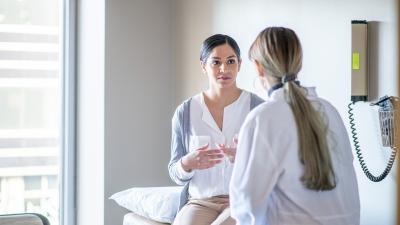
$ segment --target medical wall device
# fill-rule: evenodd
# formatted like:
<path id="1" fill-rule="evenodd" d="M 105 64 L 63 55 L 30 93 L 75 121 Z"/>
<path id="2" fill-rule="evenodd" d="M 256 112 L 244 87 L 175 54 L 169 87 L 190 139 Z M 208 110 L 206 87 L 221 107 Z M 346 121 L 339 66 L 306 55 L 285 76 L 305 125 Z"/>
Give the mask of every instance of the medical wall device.
<path id="1" fill-rule="evenodd" d="M 355 20 L 351 22 L 352 26 L 352 44 L 351 42 L 352 49 L 351 56 L 352 60 L 351 67 L 351 102 L 348 106 L 351 133 L 357 157 L 364 173 L 372 182 L 380 182 L 388 175 L 394 163 L 399 145 L 398 123 L 400 104 L 400 98 L 392 96 L 383 96 L 376 102 L 370 104 L 371 107 L 378 107 L 378 113 L 380 128 L 380 134 L 383 147 L 391 147 L 392 152 L 389 158 L 385 170 L 379 175 L 373 175 L 369 170 L 363 158 L 355 126 L 355 122 L 353 110 L 353 106 L 360 101 L 364 102 L 368 101 L 368 22 Z"/>
<path id="2" fill-rule="evenodd" d="M 351 90 L 351 98 L 352 102 L 361 101 L 368 101 L 368 25 L 366 21 L 352 21 L 352 33 L 351 31 L 352 39 L 352 55 Z"/>

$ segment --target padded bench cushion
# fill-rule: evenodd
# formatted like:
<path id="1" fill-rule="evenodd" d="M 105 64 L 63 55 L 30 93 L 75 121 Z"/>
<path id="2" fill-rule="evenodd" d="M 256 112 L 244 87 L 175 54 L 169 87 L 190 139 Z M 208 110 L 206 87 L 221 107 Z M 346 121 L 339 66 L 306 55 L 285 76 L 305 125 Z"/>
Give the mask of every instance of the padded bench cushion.
<path id="1" fill-rule="evenodd" d="M 166 223 L 162 223 L 154 221 L 153 221 L 144 217 L 143 217 L 131 212 L 132 213 L 129 213 L 124 216 L 123 225 L 170 225 Z"/>

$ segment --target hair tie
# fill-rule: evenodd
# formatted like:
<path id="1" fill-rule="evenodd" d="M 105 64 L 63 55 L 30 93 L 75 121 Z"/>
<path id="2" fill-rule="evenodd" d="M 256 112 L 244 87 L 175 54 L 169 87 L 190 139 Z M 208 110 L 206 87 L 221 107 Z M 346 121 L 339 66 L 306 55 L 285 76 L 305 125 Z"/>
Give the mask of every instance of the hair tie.
<path id="1" fill-rule="evenodd" d="M 283 87 L 285 82 L 294 81 L 295 84 L 299 86 L 300 86 L 300 82 L 298 81 L 296 81 L 296 74 L 288 74 L 290 75 L 286 75 L 281 78 L 281 82 L 276 84 L 268 90 L 268 96 L 272 96 L 271 95 L 274 91 Z"/>
<path id="2" fill-rule="evenodd" d="M 285 83 L 287 82 L 296 80 L 296 75 L 294 74 L 289 74 L 284 76 L 283 76 L 281 80 L 281 83 Z"/>

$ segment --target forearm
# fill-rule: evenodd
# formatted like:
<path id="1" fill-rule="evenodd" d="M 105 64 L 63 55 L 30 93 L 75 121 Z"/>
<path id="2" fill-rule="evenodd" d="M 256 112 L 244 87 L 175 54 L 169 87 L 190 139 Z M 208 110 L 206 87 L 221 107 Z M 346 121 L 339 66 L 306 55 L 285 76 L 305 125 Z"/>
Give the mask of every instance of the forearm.
<path id="1" fill-rule="evenodd" d="M 170 162 L 169 167 L 169 174 L 172 180 L 179 185 L 183 185 L 190 181 L 194 174 L 193 170 L 189 172 L 185 170 L 182 166 L 181 160 L 176 160 L 178 161 Z"/>

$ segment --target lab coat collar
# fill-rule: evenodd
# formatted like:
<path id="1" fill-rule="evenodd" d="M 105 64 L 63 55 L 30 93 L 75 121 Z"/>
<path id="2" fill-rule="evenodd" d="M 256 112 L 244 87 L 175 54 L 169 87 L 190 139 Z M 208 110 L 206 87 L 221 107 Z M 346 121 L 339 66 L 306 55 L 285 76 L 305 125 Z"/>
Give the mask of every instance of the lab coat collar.
<path id="1" fill-rule="evenodd" d="M 276 89 L 278 90 L 273 91 L 269 98 L 269 100 L 275 100 L 284 98 L 284 89 L 282 88 Z M 316 90 L 316 87 L 302 87 L 305 88 L 307 92 L 306 97 L 309 98 L 314 98 L 318 97 Z"/>

